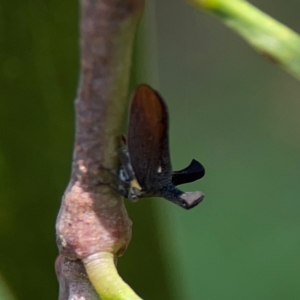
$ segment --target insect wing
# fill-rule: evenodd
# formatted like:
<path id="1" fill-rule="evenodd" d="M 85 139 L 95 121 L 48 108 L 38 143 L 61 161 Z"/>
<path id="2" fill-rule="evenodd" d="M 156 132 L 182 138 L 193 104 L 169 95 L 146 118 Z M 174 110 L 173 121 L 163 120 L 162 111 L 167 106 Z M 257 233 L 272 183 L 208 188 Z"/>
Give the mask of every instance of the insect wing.
<path id="1" fill-rule="evenodd" d="M 169 157 L 166 158 L 166 153 L 168 153 L 168 114 L 166 105 L 158 94 L 147 85 L 140 85 L 135 91 L 132 101 L 130 113 L 128 136 L 128 149 L 132 166 L 136 176 L 137 180 L 143 189 L 148 192 L 155 192 L 158 172 L 163 176 L 168 176 L 171 181 L 171 166 Z M 164 157 L 161 156 L 164 152 Z"/>

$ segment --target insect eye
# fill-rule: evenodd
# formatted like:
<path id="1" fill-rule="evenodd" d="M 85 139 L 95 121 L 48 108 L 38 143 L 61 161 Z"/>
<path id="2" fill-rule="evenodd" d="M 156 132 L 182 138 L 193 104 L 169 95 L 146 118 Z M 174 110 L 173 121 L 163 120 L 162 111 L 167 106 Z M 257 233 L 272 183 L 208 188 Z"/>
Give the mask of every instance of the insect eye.
<path id="1" fill-rule="evenodd" d="M 122 167 L 119 172 L 119 177 L 121 181 L 129 181 L 129 179 L 126 173 Z"/>

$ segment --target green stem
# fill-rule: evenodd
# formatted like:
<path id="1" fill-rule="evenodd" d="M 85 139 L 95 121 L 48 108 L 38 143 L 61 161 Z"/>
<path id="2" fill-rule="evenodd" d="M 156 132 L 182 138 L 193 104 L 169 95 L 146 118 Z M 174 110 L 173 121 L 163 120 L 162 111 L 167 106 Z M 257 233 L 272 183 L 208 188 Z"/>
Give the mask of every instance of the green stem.
<path id="1" fill-rule="evenodd" d="M 14 298 L 5 282 L 3 278 L 0 275 L 0 299 L 10 300 L 14 300 Z"/>
<path id="2" fill-rule="evenodd" d="M 261 11 L 247 2 L 242 0 L 187 0 L 192 4 L 216 16 L 229 27 L 239 34 L 261 54 L 283 68 L 295 77 L 300 80 L 300 39 L 299 35 L 287 27 Z"/>
<path id="3" fill-rule="evenodd" d="M 142 300 L 122 279 L 119 275 L 115 267 L 114 258 L 113 254 L 106 252 L 100 252 L 83 259 L 84 264 L 90 280 L 92 283 L 95 289 L 100 296 L 102 300 Z"/>

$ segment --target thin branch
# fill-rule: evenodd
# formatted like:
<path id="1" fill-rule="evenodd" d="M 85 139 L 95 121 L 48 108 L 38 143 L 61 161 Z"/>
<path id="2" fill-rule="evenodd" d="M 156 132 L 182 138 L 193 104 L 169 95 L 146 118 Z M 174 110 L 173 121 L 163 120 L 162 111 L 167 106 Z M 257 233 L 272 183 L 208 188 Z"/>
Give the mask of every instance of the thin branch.
<path id="1" fill-rule="evenodd" d="M 90 281 L 84 267 L 83 263 L 79 260 L 69 260 L 62 256 L 58 256 L 55 263 L 55 268 L 57 277 L 59 281 L 60 288 L 60 292 L 59 299 L 78 300 L 101 300 L 98 295 Z"/>
<path id="2" fill-rule="evenodd" d="M 63 264 L 67 263 L 70 270 L 74 267 L 74 273 L 78 265 L 69 262 L 81 260 L 94 287 L 103 300 L 110 299 L 140 299 L 122 280 L 116 271 L 114 262 L 118 256 L 122 255 L 126 249 L 131 238 L 131 222 L 124 207 L 123 198 L 110 187 L 114 180 L 113 173 L 117 173 L 118 163 L 117 153 L 119 146 L 119 138 L 126 105 L 133 45 L 137 24 L 141 16 L 144 4 L 142 0 L 81 0 L 81 23 L 80 27 L 81 65 L 80 81 L 76 106 L 76 135 L 71 179 L 62 201 L 56 225 L 58 249 L 63 258 Z M 103 272 L 107 272 L 108 268 L 113 277 L 102 276 Z M 60 300 L 69 299 L 61 293 Z M 131 297 L 118 297 L 123 294 Z M 86 299 L 91 299 L 89 295 L 85 295 Z"/>
<path id="3" fill-rule="evenodd" d="M 300 39 L 299 35 L 287 27 L 261 11 L 246 1 L 240 0 L 186 0 L 197 7 L 215 15 L 225 24 L 240 35 L 257 51 L 272 62 L 283 68 L 295 77 L 300 80 Z"/>

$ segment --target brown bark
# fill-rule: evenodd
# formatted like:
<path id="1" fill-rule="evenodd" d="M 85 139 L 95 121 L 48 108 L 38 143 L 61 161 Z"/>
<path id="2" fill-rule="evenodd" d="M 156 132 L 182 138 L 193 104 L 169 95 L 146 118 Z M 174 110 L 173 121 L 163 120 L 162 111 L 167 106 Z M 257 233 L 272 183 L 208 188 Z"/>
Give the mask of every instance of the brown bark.
<path id="1" fill-rule="evenodd" d="M 61 255 L 56 259 L 55 266 L 56 274 L 59 282 L 60 288 L 60 299 L 85 300 L 101 300 L 99 296 L 92 285 L 85 270 L 83 263 L 79 260 L 69 260 Z"/>
<path id="2" fill-rule="evenodd" d="M 81 18 L 80 33 L 81 63 L 80 80 L 76 105 L 76 132 L 71 179 L 63 197 L 56 224 L 57 242 L 60 253 L 64 259 L 60 263 L 67 263 L 70 273 L 73 265 L 75 273 L 77 264 L 71 264 L 70 260 L 84 259 L 98 252 L 111 252 L 117 257 L 124 252 L 131 238 L 131 222 L 124 207 L 123 198 L 114 191 L 107 183 L 113 183 L 114 177 L 110 172 L 117 173 L 119 139 L 126 106 L 132 51 L 136 28 L 143 9 L 143 0 L 81 0 Z"/>

